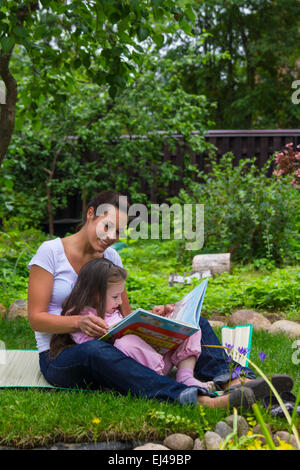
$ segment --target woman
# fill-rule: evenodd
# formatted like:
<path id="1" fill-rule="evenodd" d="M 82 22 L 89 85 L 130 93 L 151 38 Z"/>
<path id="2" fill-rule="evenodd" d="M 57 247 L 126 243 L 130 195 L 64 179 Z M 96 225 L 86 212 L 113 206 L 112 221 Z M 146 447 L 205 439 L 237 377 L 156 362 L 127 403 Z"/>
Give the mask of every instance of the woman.
<path id="1" fill-rule="evenodd" d="M 90 388 L 95 389 L 106 388 L 113 389 L 123 394 L 130 392 L 134 395 L 162 400 L 175 400 L 181 403 L 199 403 L 212 407 L 239 406 L 242 400 L 245 406 L 253 402 L 253 394 L 250 388 L 243 391 L 237 389 L 232 393 L 218 397 L 204 389 L 187 386 L 168 377 L 159 375 L 128 357 L 108 343 L 95 340 L 65 348 L 54 360 L 49 359 L 50 340 L 53 333 L 74 333 L 80 331 L 89 336 L 98 338 L 107 332 L 108 327 L 103 319 L 94 315 L 83 316 L 79 315 L 67 316 L 60 316 L 62 302 L 70 293 L 76 281 L 80 268 L 93 258 L 107 258 L 117 265 L 122 266 L 120 255 L 110 246 L 118 240 L 120 232 L 127 226 L 127 209 L 119 205 L 120 195 L 111 191 L 104 191 L 88 204 L 81 229 L 73 235 L 44 242 L 39 248 L 29 264 L 28 307 L 30 325 L 35 332 L 40 359 L 40 368 L 47 381 L 56 386 L 67 388 Z M 225 359 L 211 351 L 207 360 L 201 356 L 196 368 L 199 378 L 204 381 L 217 379 L 217 383 L 225 384 L 230 378 Z M 202 320 L 203 343 L 218 343 L 210 326 Z M 122 296 L 122 309 L 125 316 L 131 311 L 126 290 Z M 249 370 L 250 376 L 255 377 Z"/>

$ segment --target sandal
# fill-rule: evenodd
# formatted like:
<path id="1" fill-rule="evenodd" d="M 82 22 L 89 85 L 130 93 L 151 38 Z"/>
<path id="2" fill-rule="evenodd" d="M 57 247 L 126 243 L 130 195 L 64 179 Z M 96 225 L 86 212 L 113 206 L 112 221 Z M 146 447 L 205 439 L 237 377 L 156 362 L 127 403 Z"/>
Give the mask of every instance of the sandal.
<path id="1" fill-rule="evenodd" d="M 263 401 L 265 408 L 270 410 L 270 413 L 274 416 L 284 417 L 285 416 L 283 410 L 280 405 L 276 397 L 275 396 L 269 397 L 271 396 L 264 396 Z M 280 395 L 287 410 L 290 414 L 293 413 L 296 401 L 296 397 L 294 394 L 290 392 L 285 391 L 281 393 L 280 394 Z M 297 410 L 297 415 L 300 416 L 300 406 L 298 403 Z"/>
<path id="2" fill-rule="evenodd" d="M 243 388 L 239 387 L 229 392 L 229 407 L 231 408 L 235 407 L 237 408 L 242 407 L 245 409 L 249 409 L 256 401 L 255 396 L 253 392 L 250 388 Z"/>
<path id="3" fill-rule="evenodd" d="M 274 396 L 267 382 L 262 378 L 258 378 L 256 379 L 252 379 L 248 381 L 241 385 L 238 385 L 228 390 L 230 391 L 239 388 L 246 388 L 252 390 L 257 400 L 269 396 Z M 280 393 L 285 392 L 289 392 L 293 387 L 293 381 L 291 377 L 287 375 L 279 374 L 274 374 L 271 379 L 271 382 L 275 389 Z"/>

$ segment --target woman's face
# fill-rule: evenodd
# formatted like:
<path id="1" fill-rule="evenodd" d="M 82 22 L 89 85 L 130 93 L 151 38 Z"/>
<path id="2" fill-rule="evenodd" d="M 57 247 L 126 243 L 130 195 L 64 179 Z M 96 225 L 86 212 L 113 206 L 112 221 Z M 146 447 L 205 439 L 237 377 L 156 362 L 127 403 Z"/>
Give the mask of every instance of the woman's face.
<path id="1" fill-rule="evenodd" d="M 89 211 L 87 216 L 88 220 L 88 236 L 90 243 L 97 252 L 103 252 L 110 246 L 116 242 L 124 233 L 127 223 L 127 214 L 123 212 L 118 210 L 117 208 L 112 207 L 107 210 L 104 215 L 97 216 L 94 220 L 94 213 L 92 207 Z"/>

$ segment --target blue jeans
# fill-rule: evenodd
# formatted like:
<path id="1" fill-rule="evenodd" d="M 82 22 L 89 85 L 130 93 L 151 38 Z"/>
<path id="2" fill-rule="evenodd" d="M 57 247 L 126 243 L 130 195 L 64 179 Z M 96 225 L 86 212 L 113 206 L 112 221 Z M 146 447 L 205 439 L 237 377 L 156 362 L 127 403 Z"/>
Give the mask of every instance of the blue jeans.
<path id="1" fill-rule="evenodd" d="M 198 395 L 216 396 L 201 387 L 189 387 L 166 376 L 158 375 L 152 370 L 140 364 L 133 359 L 125 355 L 112 345 L 96 339 L 69 347 L 60 352 L 55 359 L 50 360 L 48 351 L 40 353 L 40 368 L 47 381 L 54 386 L 69 389 L 88 389 L 92 390 L 101 389 L 112 389 L 124 395 L 130 393 L 135 396 L 157 399 L 163 401 L 178 401 L 182 404 L 196 404 Z"/>
<path id="2" fill-rule="evenodd" d="M 178 401 L 182 404 L 196 404 L 198 395 L 216 396 L 214 394 L 201 387 L 189 387 L 167 376 L 158 375 L 152 370 L 140 364 L 133 359 L 125 355 L 112 345 L 95 339 L 87 342 L 69 347 L 60 352 L 55 359 L 50 360 L 48 351 L 40 353 L 40 368 L 46 380 L 53 386 L 72 389 L 112 389 L 124 395 L 130 393 L 135 396 L 157 399 L 163 401 Z M 221 383 L 229 379 L 229 368 L 224 356 L 220 355 L 218 349 L 205 350 L 208 348 L 204 348 L 197 363 L 195 371 L 198 376 L 205 381 L 217 379 Z M 200 322 L 204 344 L 220 344 L 208 322 L 204 319 Z"/>

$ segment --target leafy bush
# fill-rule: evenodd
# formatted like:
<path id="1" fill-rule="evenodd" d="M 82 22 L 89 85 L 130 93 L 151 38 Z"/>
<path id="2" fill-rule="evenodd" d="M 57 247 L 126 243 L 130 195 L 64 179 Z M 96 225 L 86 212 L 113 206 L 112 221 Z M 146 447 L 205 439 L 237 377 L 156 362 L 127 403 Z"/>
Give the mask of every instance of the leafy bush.
<path id="1" fill-rule="evenodd" d="M 27 298 L 27 288 L 29 271 L 27 265 L 30 260 L 35 253 L 39 245 L 48 238 L 45 234 L 40 231 L 29 226 L 24 219 L 13 218 L 8 221 L 4 221 L 3 231 L 0 231 L 0 256 L 1 260 L 0 275 L 0 302 L 7 308 L 14 300 Z"/>
<path id="2" fill-rule="evenodd" d="M 300 185 L 300 145 L 297 146 L 297 151 L 294 151 L 294 143 L 288 143 L 283 151 L 276 153 L 275 162 L 277 166 L 273 173 L 275 175 L 279 178 L 283 175 L 287 175 L 288 174 L 293 176 L 291 183 L 292 185 L 296 186 L 296 187 Z"/>
<path id="3" fill-rule="evenodd" d="M 251 263 L 255 260 L 263 259 L 267 262 L 272 260 L 276 264 L 288 263 L 295 264 L 300 260 L 300 236 L 299 232 L 300 222 L 299 218 L 300 192 L 289 184 L 284 177 L 279 181 L 273 176 L 268 178 L 264 175 L 271 161 L 259 172 L 252 159 L 241 160 L 237 166 L 233 166 L 234 155 L 230 153 L 224 155 L 218 163 L 216 156 L 210 158 L 211 170 L 209 174 L 199 173 L 204 183 L 194 183 L 188 188 L 183 188 L 177 198 L 172 198 L 172 202 L 199 204 L 204 204 L 205 221 L 203 253 L 224 252 L 232 252 L 232 260 L 244 263 Z"/>
<path id="4" fill-rule="evenodd" d="M 208 317 L 215 313 L 222 315 L 230 314 L 234 310 L 240 308 L 259 309 L 269 311 L 283 311 L 291 318 L 297 319 L 300 306 L 299 266 L 287 266 L 283 268 L 275 268 L 272 264 L 267 266 L 263 263 L 257 267 L 252 263 L 244 266 L 233 264 L 231 274 L 225 272 L 209 281 L 203 309 L 203 313 Z M 139 306 L 148 309 L 153 307 L 153 305 L 173 303 L 179 300 L 192 289 L 192 285 L 174 284 L 173 288 L 168 286 L 168 279 L 171 272 L 184 273 L 191 273 L 191 265 L 187 263 L 180 264 L 175 254 L 176 239 L 175 241 L 140 241 L 120 252 L 124 266 L 128 270 L 127 289 L 131 305 L 133 309 Z"/>

